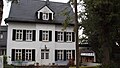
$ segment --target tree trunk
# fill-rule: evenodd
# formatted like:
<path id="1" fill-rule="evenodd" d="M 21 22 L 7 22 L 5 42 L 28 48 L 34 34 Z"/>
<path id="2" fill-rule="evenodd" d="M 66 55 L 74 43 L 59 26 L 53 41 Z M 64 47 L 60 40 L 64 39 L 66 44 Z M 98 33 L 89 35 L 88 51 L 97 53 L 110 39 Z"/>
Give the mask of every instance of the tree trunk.
<path id="1" fill-rule="evenodd" d="M 80 55 L 79 50 L 78 37 L 78 21 L 77 8 L 77 0 L 74 1 L 75 14 L 75 28 L 76 40 L 76 68 L 79 68 L 79 59 Z"/>
<path id="2" fill-rule="evenodd" d="M 3 0 L 0 0 L 0 27 L 1 25 L 2 18 L 3 12 Z"/>
<path id="3" fill-rule="evenodd" d="M 101 47 L 103 52 L 102 55 L 103 56 L 102 59 L 102 64 L 105 68 L 109 68 L 110 60 L 110 54 L 111 50 L 110 52 L 111 47 L 110 49 L 111 45 L 111 41 L 110 36 L 109 26 L 104 26 L 103 25 L 102 30 L 101 34 L 102 32 L 101 37 Z"/>

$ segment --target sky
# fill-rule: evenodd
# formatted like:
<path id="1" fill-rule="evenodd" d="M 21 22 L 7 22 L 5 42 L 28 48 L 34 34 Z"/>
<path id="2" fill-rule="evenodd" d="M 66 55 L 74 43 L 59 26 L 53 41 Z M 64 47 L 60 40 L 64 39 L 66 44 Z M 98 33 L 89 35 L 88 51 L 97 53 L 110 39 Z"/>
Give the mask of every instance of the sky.
<path id="1" fill-rule="evenodd" d="M 3 15 L 3 17 L 1 25 L 5 25 L 4 19 L 8 17 L 10 8 L 11 3 L 9 1 L 9 3 L 5 0 L 3 0 L 4 2 Z M 60 2 L 66 3 L 70 0 L 50 0 L 48 1 Z"/>

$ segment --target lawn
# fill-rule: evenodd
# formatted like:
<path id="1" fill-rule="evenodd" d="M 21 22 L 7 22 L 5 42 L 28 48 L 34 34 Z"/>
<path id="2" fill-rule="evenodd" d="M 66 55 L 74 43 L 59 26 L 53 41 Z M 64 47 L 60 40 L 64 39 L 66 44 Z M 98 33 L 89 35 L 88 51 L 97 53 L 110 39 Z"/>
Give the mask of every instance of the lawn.
<path id="1" fill-rule="evenodd" d="M 82 66 L 79 68 L 99 68 L 99 66 Z M 68 67 L 71 68 L 77 68 L 75 67 Z"/>

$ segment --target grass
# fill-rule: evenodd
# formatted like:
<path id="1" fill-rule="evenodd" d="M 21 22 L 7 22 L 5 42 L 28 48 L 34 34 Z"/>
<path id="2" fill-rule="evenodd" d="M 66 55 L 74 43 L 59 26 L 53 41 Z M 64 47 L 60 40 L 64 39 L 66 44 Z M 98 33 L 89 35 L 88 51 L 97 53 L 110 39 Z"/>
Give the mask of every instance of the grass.
<path id="1" fill-rule="evenodd" d="M 81 66 L 78 68 L 99 68 L 99 66 Z M 77 68 L 75 66 L 73 67 L 68 67 L 71 68 Z"/>

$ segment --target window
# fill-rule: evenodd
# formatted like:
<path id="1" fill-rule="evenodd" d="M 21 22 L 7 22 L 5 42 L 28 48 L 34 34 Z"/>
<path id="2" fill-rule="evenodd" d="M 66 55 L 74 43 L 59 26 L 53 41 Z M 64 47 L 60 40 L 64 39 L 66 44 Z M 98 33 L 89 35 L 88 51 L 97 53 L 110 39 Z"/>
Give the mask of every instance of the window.
<path id="1" fill-rule="evenodd" d="M 52 31 L 48 31 L 40 30 L 39 35 L 39 41 L 52 41 Z"/>
<path id="2" fill-rule="evenodd" d="M 32 37 L 33 31 L 31 30 L 26 30 L 26 41 L 32 41 Z"/>
<path id="3" fill-rule="evenodd" d="M 36 31 L 34 30 L 19 30 L 13 29 L 13 35 L 12 40 L 23 41 L 35 41 L 36 37 L 35 39 L 36 33 Z"/>
<path id="4" fill-rule="evenodd" d="M 75 57 L 75 50 L 55 50 L 55 61 L 60 60 L 67 61 L 65 60 L 73 59 L 74 61 Z"/>
<path id="5" fill-rule="evenodd" d="M 66 32 L 66 41 L 68 42 L 72 42 L 72 33 L 70 32 Z"/>
<path id="6" fill-rule="evenodd" d="M 28 49 L 27 48 L 25 55 L 26 60 L 32 60 L 32 50 Z"/>
<path id="7" fill-rule="evenodd" d="M 71 50 L 67 50 L 66 53 L 66 58 L 68 59 L 72 59 L 72 51 Z"/>
<path id="8" fill-rule="evenodd" d="M 50 13 L 38 12 L 38 19 L 43 20 L 53 20 L 53 15 L 54 14 Z"/>
<path id="9" fill-rule="evenodd" d="M 63 32 L 58 32 L 58 36 L 57 37 L 59 38 L 57 38 L 59 42 L 63 42 L 64 40 L 64 36 Z"/>
<path id="10" fill-rule="evenodd" d="M 65 32 L 55 31 L 55 42 L 74 42 L 75 40 L 74 32 Z"/>
<path id="11" fill-rule="evenodd" d="M 21 30 L 16 30 L 16 40 L 21 41 L 22 41 L 23 37 L 23 31 Z"/>
<path id="12" fill-rule="evenodd" d="M 12 61 L 22 60 L 23 61 L 35 61 L 35 49 L 12 49 L 12 59 L 11 57 Z"/>
<path id="13" fill-rule="evenodd" d="M 15 60 L 22 60 L 22 51 L 23 50 L 19 49 L 17 51 L 16 49 L 15 56 Z"/>
<path id="14" fill-rule="evenodd" d="M 64 60 L 64 54 L 63 50 L 58 50 L 57 55 L 58 53 L 57 58 L 59 60 Z"/>
<path id="15" fill-rule="evenodd" d="M 48 20 L 49 18 L 49 13 L 43 13 L 43 18 L 42 16 L 43 20 Z"/>
<path id="16" fill-rule="evenodd" d="M 49 59 L 49 49 L 42 49 L 41 52 L 41 59 Z"/>
<path id="17" fill-rule="evenodd" d="M 49 41 L 49 32 L 47 31 L 43 31 L 42 36 L 42 40 L 45 41 Z"/>

